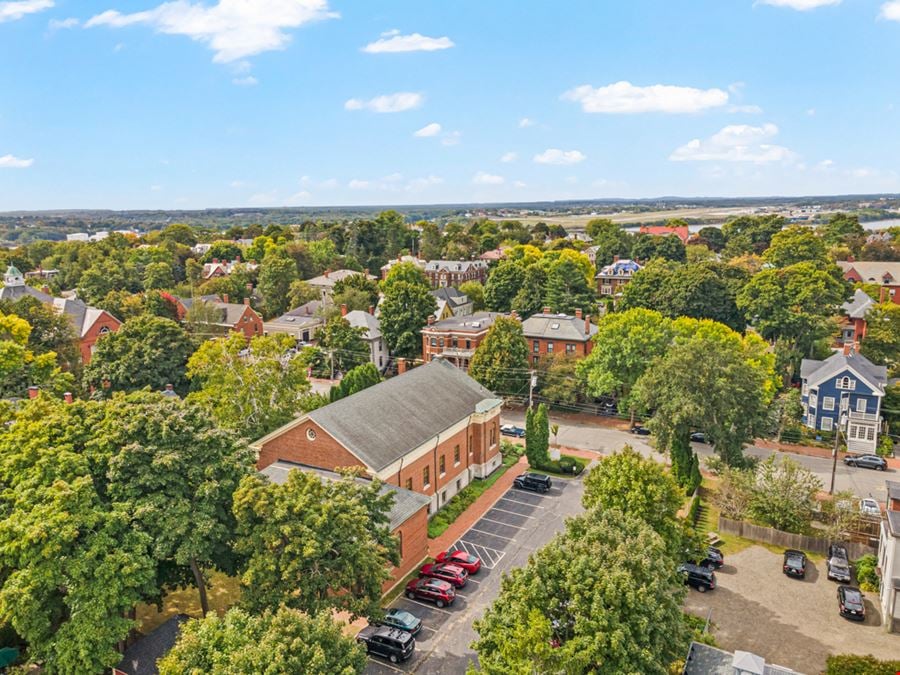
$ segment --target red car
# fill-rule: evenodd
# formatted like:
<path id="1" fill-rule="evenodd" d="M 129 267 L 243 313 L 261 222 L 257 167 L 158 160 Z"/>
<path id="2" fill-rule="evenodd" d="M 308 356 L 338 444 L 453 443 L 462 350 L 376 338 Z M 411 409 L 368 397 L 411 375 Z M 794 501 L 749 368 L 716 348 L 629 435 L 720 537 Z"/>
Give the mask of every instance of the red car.
<path id="1" fill-rule="evenodd" d="M 439 608 L 452 604 L 456 596 L 454 588 L 450 583 L 438 579 L 425 577 L 411 580 L 406 587 L 406 594 L 409 599 L 420 599 L 434 602 Z"/>
<path id="2" fill-rule="evenodd" d="M 475 574 L 480 570 L 482 562 L 478 557 L 461 550 L 456 550 L 451 552 L 443 552 L 437 555 L 436 562 L 441 563 L 448 563 L 463 568 L 470 574 Z"/>
<path id="3" fill-rule="evenodd" d="M 421 577 L 429 577 L 439 579 L 448 582 L 458 588 L 465 586 L 468 576 L 468 572 L 461 567 L 454 564 L 441 563 L 425 564 L 421 569 L 419 573 Z"/>

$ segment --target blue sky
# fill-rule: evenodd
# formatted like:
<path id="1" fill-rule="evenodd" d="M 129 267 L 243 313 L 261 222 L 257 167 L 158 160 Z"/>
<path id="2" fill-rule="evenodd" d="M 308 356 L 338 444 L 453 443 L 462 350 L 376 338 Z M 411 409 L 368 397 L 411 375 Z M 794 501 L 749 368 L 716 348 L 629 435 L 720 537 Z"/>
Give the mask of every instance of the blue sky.
<path id="1" fill-rule="evenodd" d="M 0 210 L 66 208 L 177 208 L 428 203 L 616 197 L 792 195 L 900 191 L 900 0 L 663 0 L 523 2 L 519 0 L 389 0 L 378 2 L 327 0 L 0 0 Z"/>

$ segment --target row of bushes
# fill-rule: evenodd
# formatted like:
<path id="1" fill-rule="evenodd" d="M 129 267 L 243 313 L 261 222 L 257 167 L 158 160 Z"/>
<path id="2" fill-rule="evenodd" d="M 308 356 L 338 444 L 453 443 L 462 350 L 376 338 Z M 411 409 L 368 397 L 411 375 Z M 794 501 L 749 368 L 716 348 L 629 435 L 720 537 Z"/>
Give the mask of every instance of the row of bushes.
<path id="1" fill-rule="evenodd" d="M 566 455 L 562 455 L 559 460 L 553 460 L 545 462 L 534 468 L 540 471 L 562 475 L 578 475 L 582 473 L 586 465 L 586 461 L 580 458 Z"/>
<path id="2" fill-rule="evenodd" d="M 873 554 L 867 554 L 858 559 L 854 565 L 856 572 L 857 581 L 861 590 L 866 591 L 875 592 L 879 591 L 880 585 L 880 579 L 876 570 L 877 566 L 877 557 Z"/>
<path id="3" fill-rule="evenodd" d="M 696 525 L 698 520 L 701 504 L 701 500 L 699 494 L 694 494 L 689 507 L 687 516 L 688 520 L 691 525 Z"/>
<path id="4" fill-rule="evenodd" d="M 828 656 L 825 675 L 893 675 L 900 671 L 900 660 L 881 661 L 870 655 L 863 656 L 859 655 L 844 654 Z"/>

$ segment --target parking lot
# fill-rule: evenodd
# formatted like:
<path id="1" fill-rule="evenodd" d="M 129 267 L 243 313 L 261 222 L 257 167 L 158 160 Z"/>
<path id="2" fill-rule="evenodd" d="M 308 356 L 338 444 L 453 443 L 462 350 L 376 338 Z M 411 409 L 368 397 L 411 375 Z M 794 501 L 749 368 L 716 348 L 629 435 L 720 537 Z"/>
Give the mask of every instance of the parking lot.
<path id="1" fill-rule="evenodd" d="M 416 651 L 408 662 L 396 665 L 372 656 L 366 673 L 386 675 L 397 672 L 412 673 L 463 673 L 476 655 L 468 648 L 476 636 L 471 624 L 498 594 L 503 572 L 526 563 L 529 555 L 548 541 L 563 528 L 565 518 L 581 511 L 580 503 L 582 488 L 581 479 L 554 479 L 553 488 L 543 495 L 511 488 L 457 541 L 451 546 L 451 550 L 462 549 L 482 559 L 482 567 L 478 573 L 470 576 L 465 588 L 458 589 L 453 606 L 441 609 L 429 603 L 400 596 L 391 606 L 402 608 L 421 618 L 424 626 L 416 639 Z"/>
<path id="2" fill-rule="evenodd" d="M 733 555 L 724 550 L 726 565 L 716 572 L 718 588 L 703 594 L 689 588 L 685 609 L 691 613 L 705 618 L 710 610 L 714 636 L 720 646 L 727 650 L 740 649 L 758 654 L 770 662 L 809 674 L 823 672 L 827 655 L 844 653 L 871 654 L 881 659 L 894 658 L 900 653 L 900 635 L 885 633 L 880 616 L 877 593 L 865 593 L 866 621 L 858 623 L 843 618 L 838 614 L 837 583 L 827 579 L 825 562 L 820 559 L 808 560 L 806 578 L 802 580 L 790 578 L 782 573 L 782 556 L 759 546 L 752 546 Z"/>

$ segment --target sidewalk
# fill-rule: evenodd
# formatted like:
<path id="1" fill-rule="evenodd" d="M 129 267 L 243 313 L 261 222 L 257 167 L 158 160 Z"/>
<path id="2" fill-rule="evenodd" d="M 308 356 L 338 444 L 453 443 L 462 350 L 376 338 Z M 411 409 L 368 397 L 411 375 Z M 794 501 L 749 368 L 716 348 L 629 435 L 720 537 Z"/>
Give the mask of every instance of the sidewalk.
<path id="1" fill-rule="evenodd" d="M 832 458 L 832 452 L 830 449 L 812 446 L 797 445 L 762 439 L 756 439 L 752 445 L 763 449 L 786 453 L 798 454 L 823 458 Z M 887 463 L 889 468 L 900 469 L 900 458 L 886 458 Z M 839 452 L 838 458 L 840 462 L 848 454 L 843 452 Z"/>
<path id="2" fill-rule="evenodd" d="M 447 550 L 453 544 L 493 506 L 510 488 L 516 476 L 528 469 L 527 458 L 522 456 L 517 463 L 510 466 L 504 474 L 452 523 L 444 533 L 438 537 L 429 541 L 429 556 L 434 557 L 439 553 Z"/>

